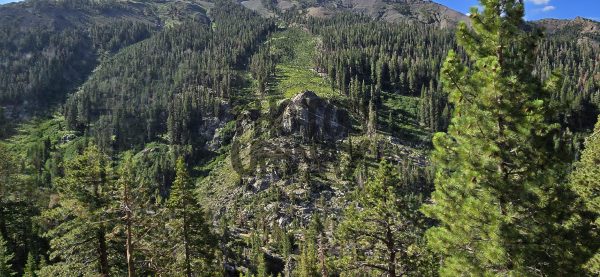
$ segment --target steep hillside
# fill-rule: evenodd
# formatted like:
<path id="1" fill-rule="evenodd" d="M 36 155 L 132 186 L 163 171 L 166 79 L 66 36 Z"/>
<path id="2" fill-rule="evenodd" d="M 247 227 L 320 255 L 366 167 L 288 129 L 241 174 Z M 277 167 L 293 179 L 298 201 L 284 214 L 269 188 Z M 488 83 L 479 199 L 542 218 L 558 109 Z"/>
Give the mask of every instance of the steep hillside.
<path id="1" fill-rule="evenodd" d="M 64 100 L 65 95 L 73 90 L 84 81 L 100 61 L 112 55 L 122 48 L 147 38 L 160 29 L 189 20 L 207 23 L 206 9 L 211 5 L 201 1 L 179 1 L 171 2 L 161 1 L 147 2 L 125 1 L 86 1 L 27 1 L 0 6 L 0 105 L 7 108 L 8 117 L 20 117 L 43 113 L 45 109 Z"/>
<path id="2" fill-rule="evenodd" d="M 587 44 L 597 48 L 600 47 L 600 23 L 592 20 L 580 17 L 578 17 L 573 20 L 545 19 L 532 22 L 536 26 L 542 27 L 549 36 L 561 37 L 567 40 L 577 41 L 580 44 Z"/>
<path id="3" fill-rule="evenodd" d="M 475 62 L 457 42 L 454 26 L 466 16 L 443 6 L 426 0 L 249 0 L 179 1 L 93 0 L 38 0 L 0 6 L 0 128 L 0 236 L 8 241 L 6 249 L 15 254 L 10 264 L 18 274 L 25 272 L 33 259 L 41 276 L 96 276 L 99 269 L 106 275 L 179 276 L 191 269 L 199 276 L 381 276 L 381 267 L 367 268 L 366 261 L 381 263 L 384 243 L 359 243 L 348 225 L 365 223 L 355 213 L 372 208 L 387 218 L 394 208 L 397 230 L 403 245 L 396 264 L 411 276 L 436 276 L 440 259 L 424 247 L 423 231 L 437 224 L 421 215 L 420 205 L 428 201 L 433 190 L 434 170 L 430 156 L 436 132 L 447 132 L 457 100 L 447 94 L 453 86 L 439 77 L 449 52 L 455 52 L 464 71 Z M 563 149 L 565 162 L 578 156 L 583 140 L 600 114 L 600 49 L 592 46 L 598 42 L 598 23 L 578 18 L 573 21 L 545 20 L 534 23 L 547 28 L 547 36 L 540 40 L 525 79 L 538 89 L 539 81 L 548 81 L 543 106 L 553 108 L 546 116 L 560 126 L 560 134 L 536 146 Z M 470 150 L 460 154 L 477 164 Z M 467 84 L 476 92 L 482 82 Z M 531 107 L 513 109 L 527 115 Z M 472 121 L 464 129 L 476 128 L 479 122 Z M 530 128 L 521 128 L 518 133 L 530 133 Z M 490 135 L 473 129 L 473 134 Z"/>
<path id="4" fill-rule="evenodd" d="M 273 16 L 273 12 L 281 12 L 293 10 L 303 10 L 308 16 L 321 18 L 330 17 L 336 14 L 347 12 L 366 15 L 374 19 L 383 20 L 389 22 L 422 23 L 434 25 L 443 28 L 450 28 L 455 26 L 461 21 L 466 21 L 467 17 L 464 15 L 447 7 L 428 0 L 346 0 L 324 1 L 265 1 L 254 0 L 242 2 L 246 7 L 258 11 L 262 14 Z M 264 6 L 266 2 L 269 6 Z"/>

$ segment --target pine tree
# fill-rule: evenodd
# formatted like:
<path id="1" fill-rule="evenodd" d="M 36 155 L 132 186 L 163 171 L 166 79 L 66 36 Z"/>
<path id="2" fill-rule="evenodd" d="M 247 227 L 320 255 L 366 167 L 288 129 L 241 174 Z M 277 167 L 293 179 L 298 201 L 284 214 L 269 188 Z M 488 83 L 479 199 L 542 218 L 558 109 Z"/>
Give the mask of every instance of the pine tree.
<path id="1" fill-rule="evenodd" d="M 100 152 L 96 146 L 91 145 L 82 153 L 66 163 L 65 168 L 65 176 L 56 183 L 56 190 L 60 199 L 54 207 L 43 212 L 42 216 L 54 226 L 44 235 L 50 239 L 50 258 L 55 262 L 41 269 L 43 276 L 67 276 L 96 274 L 102 276 L 108 276 L 112 270 L 109 264 L 109 240 L 106 233 L 113 226 L 114 216 L 109 207 L 114 189 L 111 183 L 111 175 L 108 157 Z"/>
<path id="2" fill-rule="evenodd" d="M 358 192 L 356 202 L 346 210 L 344 219 L 339 226 L 339 236 L 342 249 L 347 252 L 343 266 L 350 268 L 358 268 L 363 272 L 379 273 L 388 276 L 396 276 L 401 272 L 408 274 L 417 270 L 415 264 L 418 260 L 419 253 L 412 253 L 407 249 L 414 249 L 421 237 L 424 231 L 423 217 L 418 210 L 421 204 L 421 197 L 412 193 L 395 172 L 395 168 L 386 161 L 382 161 L 374 179 L 367 182 L 364 188 Z"/>
<path id="3" fill-rule="evenodd" d="M 38 268 L 37 263 L 33 254 L 30 252 L 28 255 L 27 262 L 25 266 L 24 271 L 23 277 L 37 277 L 36 271 Z"/>
<path id="4" fill-rule="evenodd" d="M 454 109 L 453 120 L 448 132 L 435 134 L 433 158 L 437 171 L 432 203 L 424 209 L 426 214 L 438 220 L 440 225 L 429 230 L 427 236 L 429 245 L 445 258 L 440 273 L 444 276 L 475 275 L 480 276 L 492 275 L 519 276 L 552 274 L 566 276 L 577 276 L 577 244 L 567 239 L 574 237 L 562 226 L 567 217 L 572 197 L 563 181 L 566 164 L 551 145 L 552 137 L 557 130 L 557 124 L 552 124 L 549 109 L 550 95 L 532 75 L 539 31 L 525 31 L 523 0 L 486 0 L 480 2 L 484 10 L 471 9 L 472 29 L 461 23 L 457 33 L 458 40 L 474 63 L 472 68 L 465 67 L 455 52 L 450 52 L 442 70 L 442 80 Z"/>
<path id="5" fill-rule="evenodd" d="M 266 260 L 264 256 L 261 251 L 259 258 L 257 268 L 257 273 L 256 277 L 268 277 L 267 267 Z"/>
<path id="6" fill-rule="evenodd" d="M 311 228 L 312 235 L 316 241 L 317 247 L 318 261 L 318 265 L 320 276 L 324 277 L 328 277 L 328 270 L 326 262 L 326 255 L 327 249 L 326 240 L 324 232 L 325 232 L 325 228 L 321 221 L 321 217 L 317 214 L 315 214 L 312 221 Z M 322 197 L 321 201 L 325 201 Z"/>
<path id="7" fill-rule="evenodd" d="M 14 255 L 13 254 L 9 252 L 9 250 L 7 246 L 7 242 L 4 240 L 3 236 L 0 235 L 0 276 L 3 277 L 8 277 L 16 275 L 16 274 L 12 269 L 12 261 L 14 257 Z"/>
<path id="8" fill-rule="evenodd" d="M 370 137 L 374 136 L 376 134 L 377 130 L 378 119 L 377 110 L 375 106 L 375 105 L 373 97 L 369 103 L 369 109 L 367 126 L 366 131 L 367 131 L 367 135 Z"/>
<path id="9" fill-rule="evenodd" d="M 133 167 L 133 163 L 131 153 L 126 153 L 119 171 L 118 187 L 121 193 L 120 198 L 121 208 L 124 214 L 123 218 L 125 227 L 126 244 L 126 259 L 128 276 L 133 277 L 135 274 L 133 242 L 134 214 L 134 201 L 135 196 L 132 192 L 133 188 L 135 185 L 135 175 Z"/>
<path id="10" fill-rule="evenodd" d="M 213 270 L 212 266 L 214 259 L 214 251 L 216 247 L 216 242 L 205 220 L 205 216 L 202 208 L 195 197 L 193 182 L 189 175 L 184 159 L 180 158 L 177 162 L 176 167 L 176 177 L 171 190 L 168 202 L 173 217 L 172 224 L 176 230 L 177 242 L 178 248 L 183 258 L 183 264 L 182 269 L 186 276 L 195 276 L 201 273 L 205 276 L 211 276 Z"/>
<path id="11" fill-rule="evenodd" d="M 316 243 L 313 239 L 309 237 L 309 234 L 305 233 L 305 238 L 300 247 L 300 255 L 297 266 L 294 271 L 294 276 L 307 277 L 314 277 L 319 276 L 317 264 L 318 264 L 317 253 L 317 248 Z"/>
<path id="12" fill-rule="evenodd" d="M 8 229 L 9 221 L 8 208 L 11 204 L 9 200 L 10 200 L 13 193 L 16 189 L 14 188 L 15 182 L 14 183 L 15 168 L 13 158 L 9 151 L 4 143 L 0 143 L 0 236 L 8 237 Z"/>
<path id="13" fill-rule="evenodd" d="M 571 176 L 571 186 L 573 191 L 575 191 L 582 201 L 581 216 L 584 226 L 591 226 L 590 230 L 585 233 L 590 234 L 583 243 L 589 250 L 593 257 L 586 262 L 585 267 L 591 276 L 596 276 L 600 275 L 600 206 L 600 117 L 594 131 L 587 140 L 585 145 L 585 149 L 582 154 L 581 159 L 576 165 L 576 169 Z"/>
<path id="14" fill-rule="evenodd" d="M 307 230 L 303 233 L 304 239 L 300 247 L 300 255 L 297 267 L 294 272 L 295 275 L 305 277 L 328 276 L 328 271 L 325 258 L 326 258 L 326 254 L 324 232 L 324 227 L 318 214 L 314 214 L 309 225 Z"/>

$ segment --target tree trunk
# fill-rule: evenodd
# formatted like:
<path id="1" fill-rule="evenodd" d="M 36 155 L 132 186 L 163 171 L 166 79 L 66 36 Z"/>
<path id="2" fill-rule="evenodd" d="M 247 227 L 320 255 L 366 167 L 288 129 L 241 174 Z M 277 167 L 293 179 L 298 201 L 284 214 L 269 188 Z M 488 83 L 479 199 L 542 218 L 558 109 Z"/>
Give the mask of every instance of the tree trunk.
<path id="1" fill-rule="evenodd" d="M 128 270 L 128 277 L 133 277 L 135 276 L 135 272 L 133 258 L 132 234 L 131 217 L 130 212 L 128 212 L 127 219 L 127 248 L 126 250 Z"/>
<path id="2" fill-rule="evenodd" d="M 97 231 L 98 249 L 97 249 L 99 260 L 99 271 L 100 275 L 104 277 L 108 277 L 109 275 L 109 270 L 108 257 L 106 241 L 104 227 L 102 227 Z"/>
<path id="3" fill-rule="evenodd" d="M 389 225 L 388 224 L 386 231 L 386 244 L 388 251 L 389 255 L 388 260 L 388 277 L 396 277 L 396 256 L 395 243 L 393 237 L 392 230 L 391 230 Z"/>
<path id="4" fill-rule="evenodd" d="M 185 253 L 186 274 L 187 277 L 192 277 L 192 274 L 191 269 L 189 244 L 188 229 L 187 214 L 184 210 L 183 219 L 183 233 Z"/>
<path id="5" fill-rule="evenodd" d="M 126 254 L 128 270 L 128 277 L 135 277 L 135 272 L 133 258 L 132 233 L 132 214 L 130 206 L 129 197 L 129 187 L 125 183 L 124 194 L 124 201 L 126 217 L 126 246 Z"/>
<path id="6" fill-rule="evenodd" d="M 8 241 L 8 232 L 6 222 L 6 216 L 4 210 L 4 203 L 0 202 L 0 235 Z"/>
<path id="7" fill-rule="evenodd" d="M 328 277 L 328 273 L 327 268 L 325 262 L 325 251 L 323 243 L 323 236 L 321 235 L 319 235 L 318 240 L 319 253 L 319 257 L 321 268 L 321 273 L 322 277 Z"/>

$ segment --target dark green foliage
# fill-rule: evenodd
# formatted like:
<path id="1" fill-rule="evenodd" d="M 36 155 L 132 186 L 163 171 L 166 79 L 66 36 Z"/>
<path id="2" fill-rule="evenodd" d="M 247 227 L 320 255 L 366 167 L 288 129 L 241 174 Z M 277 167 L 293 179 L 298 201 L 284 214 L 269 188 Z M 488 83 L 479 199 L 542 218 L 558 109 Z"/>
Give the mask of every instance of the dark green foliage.
<path id="1" fill-rule="evenodd" d="M 578 219 L 576 224 L 582 224 L 585 229 L 583 244 L 590 251 L 593 256 L 584 266 L 590 275 L 593 276 L 600 274 L 600 177 L 600 120 L 599 120 L 594 131 L 588 138 L 585 145 L 585 149 L 582 154 L 581 160 L 576 164 L 576 169 L 571 176 L 571 188 L 580 197 L 582 206 L 577 206 L 580 216 L 575 219 Z"/>
<path id="2" fill-rule="evenodd" d="M 9 250 L 7 246 L 6 240 L 0 234 L 0 276 L 4 277 L 8 277 L 16 275 L 16 272 L 13 271 L 12 266 L 12 261 L 14 257 L 14 253 L 13 255 Z"/>
<path id="3" fill-rule="evenodd" d="M 131 153 L 125 153 L 123 160 L 118 172 L 119 178 L 117 181 L 118 200 L 114 202 L 118 202 L 123 214 L 122 218 L 124 227 L 126 252 L 127 274 L 130 277 L 136 275 L 135 267 L 134 233 L 141 233 L 146 230 L 143 228 L 138 228 L 137 224 L 140 220 L 137 216 L 143 209 L 148 207 L 146 200 L 144 199 L 147 195 L 143 189 L 143 186 L 136 181 L 133 160 Z"/>
<path id="4" fill-rule="evenodd" d="M 387 23 L 358 15 L 339 14 L 326 19 L 307 18 L 298 11 L 303 6 L 324 4 L 330 9 L 342 4 L 308 0 L 275 20 L 266 19 L 230 0 L 202 1 L 36 0 L 0 7 L 0 139 L 8 138 L 0 144 L 0 234 L 6 241 L 5 252 L 14 254 L 5 264 L 18 274 L 46 276 L 110 275 L 115 276 L 231 276 L 247 270 L 247 276 L 367 276 L 389 272 L 411 276 L 436 276 L 439 260 L 424 247 L 423 231 L 436 222 L 427 222 L 417 209 L 432 191 L 428 155 L 431 133 L 448 129 L 451 113 L 456 117 L 447 136 L 437 135 L 434 159 L 438 182 L 434 205 L 426 210 L 441 222 L 430 233 L 430 245 L 444 256 L 443 274 L 568 275 L 597 274 L 597 212 L 594 205 L 594 134 L 571 180 L 572 194 L 564 181 L 571 158 L 578 157 L 580 140 L 595 122 L 600 102 L 598 49 L 579 40 L 581 29 L 552 33 L 537 43 L 506 20 L 503 32 L 520 35 L 505 41 L 504 65 L 494 61 L 494 33 L 484 33 L 483 48 L 463 28 L 460 48 L 450 30 L 422 24 Z M 345 147 L 343 152 L 316 141 L 306 145 L 280 134 L 284 100 L 307 88 L 349 112 L 354 126 L 349 138 L 330 146 Z M 258 174 L 247 170 L 239 177 L 229 165 L 230 153 L 238 154 L 241 168 L 248 159 L 260 165 Z M 61 118 L 26 120 L 62 103 Z M 230 145 L 245 140 L 273 141 L 256 151 Z M 289 147 L 291 154 L 269 161 L 266 156 L 271 147 Z M 382 164 L 379 171 L 374 170 L 380 157 L 391 157 L 401 165 Z M 390 239 L 380 239 L 387 226 L 396 226 Z M 261 0 L 263 5 L 274 12 L 279 1 Z M 505 129 L 505 138 L 499 140 L 498 119 Z M 507 180 L 498 171 L 499 165 L 511 173 Z M 443 58 L 453 49 L 453 53 L 442 71 Z M 570 152 L 558 158 L 556 147 Z M 498 100 L 492 91 L 502 91 L 503 99 Z M 405 13 L 407 8 L 401 2 L 395 7 Z M 220 222 L 216 236 L 211 225 Z"/>
<path id="5" fill-rule="evenodd" d="M 202 118 L 222 116 L 223 105 L 235 99 L 234 88 L 241 78 L 236 70 L 245 69 L 251 54 L 274 26 L 272 22 L 265 20 L 236 4 L 226 1 L 218 1 L 211 14 L 212 24 L 203 21 L 191 20 L 163 30 L 149 39 L 123 50 L 105 63 L 83 86 L 80 92 L 72 96 L 67 102 L 65 113 L 70 128 L 90 131 L 104 149 L 123 150 L 155 140 L 164 133 L 168 131 L 170 143 L 178 145 L 191 145 L 195 148 L 202 146 Z"/>
<path id="6" fill-rule="evenodd" d="M 582 256 L 581 250 L 573 240 L 575 235 L 563 225 L 570 218 L 573 196 L 564 184 L 564 178 L 568 163 L 553 146 L 552 139 L 557 133 L 559 125 L 554 123 L 551 110 L 552 95 L 532 75 L 536 59 L 535 50 L 540 37 L 537 31 L 527 32 L 522 29 L 524 8 L 521 1 L 481 0 L 484 10 L 471 9 L 472 30 L 463 23 L 459 28 L 457 35 L 460 45 L 464 47 L 470 59 L 475 61 L 472 68 L 467 67 L 456 53 L 450 52 L 442 71 L 442 80 L 454 109 L 452 121 L 447 133 L 435 134 L 433 160 L 436 167 L 436 185 L 431 204 L 424 209 L 427 215 L 439 220 L 440 225 L 427 230 L 428 244 L 445 258 L 440 274 L 446 276 L 470 274 L 481 275 L 581 275 L 578 263 Z"/>
<path id="7" fill-rule="evenodd" d="M 34 217 L 39 213 L 38 202 L 41 193 L 35 190 L 35 172 L 25 177 L 21 174 L 20 159 L 10 147 L 4 143 L 0 143 L 0 236 L 5 238 L 7 250 L 14 255 L 11 266 L 16 271 L 21 271 L 26 261 L 28 252 L 33 251 L 45 251 L 45 243 L 40 239 Z"/>
<path id="8" fill-rule="evenodd" d="M 311 31 L 322 36 L 322 49 L 315 59 L 318 72 L 327 72 L 332 85 L 349 97 L 354 111 L 367 117 L 369 100 L 372 94 L 376 99 L 377 109 L 381 108 L 379 90 L 399 94 L 420 97 L 421 101 L 417 120 L 430 130 L 441 131 L 447 128 L 452 107 L 447 101 L 447 95 L 442 92 L 439 74 L 443 60 L 450 49 L 456 50 L 459 56 L 465 56 L 461 49 L 457 47 L 450 31 L 438 29 L 429 25 L 413 24 L 409 25 L 385 23 L 371 20 L 365 17 L 347 14 L 326 20 L 320 19 L 308 20 Z M 561 106 L 560 120 L 568 125 L 570 129 L 579 131 L 592 129 L 598 112 L 600 93 L 598 48 L 579 43 L 569 35 L 562 33 L 555 33 L 543 39 L 538 46 L 537 58 L 531 61 L 535 66 L 531 71 L 542 80 L 548 80 L 555 70 L 562 71 L 566 77 L 560 80 L 559 87 L 552 92 L 552 103 Z M 392 114 L 397 118 L 403 114 Z"/>
<path id="9" fill-rule="evenodd" d="M 326 275 L 328 271 L 325 261 L 326 250 L 325 248 L 324 227 L 319 215 L 315 214 L 311 220 L 310 224 L 303 235 L 303 240 L 300 245 L 298 261 L 293 274 L 296 276 L 305 277 L 321 276 Z"/>
<path id="10" fill-rule="evenodd" d="M 422 97 L 424 102 L 421 108 L 429 114 L 434 111 L 430 118 L 422 121 L 423 125 L 435 130 L 445 128 L 440 121 L 443 115 L 441 111 L 445 105 L 445 96 L 439 93 L 437 72 L 441 66 L 443 57 L 449 50 L 456 47 L 450 32 L 426 25 L 417 24 L 413 25 L 389 24 L 358 16 L 344 15 L 328 20 L 313 20 L 309 22 L 312 31 L 323 36 L 322 50 L 316 58 L 317 70 L 328 73 L 332 84 L 348 97 L 352 103 L 353 110 L 367 118 L 369 113 L 369 103 L 372 98 L 378 110 L 382 107 L 381 91 L 410 96 L 418 97 L 424 87 L 426 92 Z M 399 117 L 403 114 L 393 114 L 394 117 Z"/>
<path id="11" fill-rule="evenodd" d="M 396 169 L 386 161 L 382 161 L 374 178 L 366 183 L 363 189 L 358 190 L 355 202 L 349 206 L 339 227 L 340 247 L 343 252 L 341 266 L 347 276 L 364 273 L 394 276 L 401 274 L 411 276 L 420 276 L 428 271 L 427 267 L 432 267 L 434 263 L 427 254 L 422 244 L 422 236 L 427 226 L 423 215 L 418 211 L 422 202 L 422 196 L 415 193 L 412 187 L 396 173 Z"/>
<path id="12" fill-rule="evenodd" d="M 173 183 L 168 201 L 168 205 L 172 214 L 171 220 L 168 225 L 173 229 L 175 240 L 174 248 L 177 255 L 183 258 L 177 258 L 176 268 L 174 272 L 185 272 L 187 276 L 198 276 L 199 273 L 203 276 L 212 276 L 214 258 L 215 243 L 215 239 L 209 228 L 205 220 L 205 216 L 202 208 L 194 196 L 194 188 L 185 164 L 184 160 L 180 158 L 177 162 L 176 167 L 176 177 Z"/>
<path id="13" fill-rule="evenodd" d="M 111 165 L 107 156 L 101 153 L 96 146 L 88 146 L 84 152 L 65 164 L 65 176 L 56 182 L 57 201 L 51 204 L 52 208 L 43 212 L 43 218 L 48 221 L 50 228 L 45 235 L 50 241 L 51 250 L 50 258 L 53 263 L 41 269 L 41 275 L 46 276 L 50 275 L 59 276 L 85 275 L 96 274 L 105 276 L 119 271 L 109 262 L 110 256 L 123 254 L 112 252 L 111 241 L 108 233 L 114 224 L 114 213 L 107 209 L 114 189 L 112 178 Z"/>
<path id="14" fill-rule="evenodd" d="M 23 107 L 27 113 L 41 113 L 52 104 L 62 101 L 66 93 L 82 83 L 95 66 L 99 55 L 105 55 L 105 51 L 111 52 L 149 37 L 152 27 L 148 24 L 122 17 L 112 18 L 110 13 L 120 9 L 128 9 L 114 1 L 77 1 L 76 5 L 64 5 L 59 1 L 48 1 L 42 0 L 21 4 L 31 10 L 27 13 L 22 13 L 21 10 L 4 7 L 0 9 L 0 68 L 0 101 L 2 105 L 10 104 L 15 105 L 15 113 L 21 112 Z M 112 24 L 102 23 L 105 18 L 111 18 Z M 134 14 L 141 12 L 136 10 L 129 10 Z M 62 13 L 69 16 L 57 16 Z"/>
<path id="15" fill-rule="evenodd" d="M 32 253 L 29 253 L 28 255 L 27 262 L 24 269 L 23 277 L 37 277 L 36 271 L 38 270 L 38 266 L 34 256 Z"/>
<path id="16" fill-rule="evenodd" d="M 567 36 L 554 35 L 546 37 L 539 43 L 534 73 L 543 80 L 557 79 L 552 90 L 552 104 L 560 108 L 559 118 L 560 122 L 576 132 L 588 131 L 592 129 L 600 109 L 600 65 L 598 57 L 600 53 L 600 48 L 578 43 Z"/>
<path id="17" fill-rule="evenodd" d="M 251 61 L 250 66 L 250 70 L 253 76 L 257 80 L 258 86 L 258 92 L 262 94 L 266 93 L 268 79 L 271 77 L 275 70 L 276 58 L 278 58 L 271 54 L 271 48 L 269 44 L 260 48 L 257 53 L 253 55 Z"/>

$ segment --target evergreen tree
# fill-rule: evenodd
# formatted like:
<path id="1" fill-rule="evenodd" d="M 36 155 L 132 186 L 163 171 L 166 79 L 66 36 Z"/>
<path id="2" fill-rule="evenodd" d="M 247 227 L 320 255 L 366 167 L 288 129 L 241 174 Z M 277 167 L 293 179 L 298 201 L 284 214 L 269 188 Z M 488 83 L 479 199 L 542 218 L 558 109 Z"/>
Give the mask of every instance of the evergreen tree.
<path id="1" fill-rule="evenodd" d="M 346 210 L 345 217 L 339 228 L 339 234 L 341 246 L 347 254 L 342 262 L 348 268 L 358 268 L 362 273 L 369 272 L 378 272 L 387 276 L 397 276 L 401 273 L 409 275 L 416 275 L 417 270 L 416 263 L 420 254 L 409 250 L 415 249 L 424 231 L 423 217 L 418 210 L 421 204 L 421 197 L 412 193 L 395 172 L 395 168 L 386 161 L 382 161 L 374 179 L 368 181 L 363 189 L 359 191 L 355 203 Z"/>
<path id="2" fill-rule="evenodd" d="M 28 255 L 27 262 L 25 266 L 24 271 L 23 277 L 37 277 L 36 271 L 38 268 L 37 263 L 33 254 L 30 252 Z"/>
<path id="3" fill-rule="evenodd" d="M 369 137 L 371 137 L 375 135 L 377 131 L 377 127 L 378 119 L 377 110 L 375 106 L 373 98 L 369 103 L 369 109 L 367 126 L 366 130 Z"/>
<path id="4" fill-rule="evenodd" d="M 586 147 L 582 154 L 581 159 L 576 165 L 576 169 L 571 176 L 571 186 L 573 191 L 575 191 L 582 201 L 581 213 L 584 225 L 592 227 L 587 232 L 590 236 L 586 238 L 583 244 L 587 247 L 593 256 L 590 260 L 586 262 L 585 267 L 591 276 L 596 276 L 600 275 L 600 217 L 600 126 L 600 118 L 595 129 L 591 136 L 587 140 L 585 146 Z"/>
<path id="5" fill-rule="evenodd" d="M 122 164 L 119 171 L 119 178 L 117 182 L 119 189 L 122 194 L 120 196 L 120 205 L 124 215 L 123 218 L 125 227 L 126 247 L 126 258 L 128 277 L 133 277 L 135 273 L 133 242 L 134 214 L 134 203 L 136 194 L 132 192 L 135 185 L 135 175 L 131 153 L 126 153 Z"/>
<path id="6" fill-rule="evenodd" d="M 0 276 L 3 277 L 8 277 L 16 275 L 16 274 L 12 269 L 12 261 L 14 257 L 14 255 L 13 254 L 9 252 L 6 241 L 4 240 L 3 236 L 0 235 Z"/>
<path id="7" fill-rule="evenodd" d="M 10 201 L 13 197 L 12 198 L 14 190 L 15 192 L 14 183 L 15 168 L 14 164 L 13 157 L 7 148 L 4 143 L 0 143 L 0 236 L 8 237 L 8 229 L 9 221 L 8 208 L 11 204 Z"/>
<path id="8" fill-rule="evenodd" d="M 319 276 L 318 270 L 317 247 L 315 241 L 310 238 L 306 233 L 305 238 L 300 247 L 300 255 L 299 259 L 298 264 L 294 271 L 296 276 L 305 277 L 314 277 Z"/>
<path id="9" fill-rule="evenodd" d="M 578 253 L 577 244 L 569 239 L 575 237 L 564 228 L 572 198 L 561 177 L 566 164 L 554 149 L 551 142 L 558 125 L 550 123 L 550 95 L 532 75 L 539 31 L 525 32 L 523 0 L 481 0 L 483 11 L 473 8 L 471 12 L 472 29 L 463 23 L 458 29 L 457 38 L 474 64 L 472 70 L 463 64 L 456 53 L 450 52 L 442 71 L 442 80 L 454 107 L 453 120 L 448 132 L 435 134 L 433 158 L 437 171 L 432 203 L 424 209 L 426 214 L 438 220 L 440 225 L 429 230 L 427 236 L 429 245 L 445 257 L 440 273 L 444 276 L 477 275 L 482 276 L 498 275 L 515 276 L 544 275 L 573 276 L 579 274 L 577 265 Z"/>
<path id="10" fill-rule="evenodd" d="M 108 157 L 100 152 L 96 146 L 90 145 L 84 152 L 65 164 L 65 176 L 56 183 L 56 191 L 60 200 L 55 206 L 44 212 L 42 216 L 49 221 L 52 227 L 45 235 L 50 239 L 50 257 L 53 263 L 41 269 L 41 276 L 67 276 L 96 274 L 100 276 L 108 276 L 111 272 L 109 261 L 110 250 L 107 232 L 113 224 L 114 216 L 110 210 L 109 206 L 114 189 L 111 183 L 111 176 Z"/>
<path id="11" fill-rule="evenodd" d="M 177 162 L 176 167 L 176 177 L 171 190 L 168 204 L 171 210 L 173 217 L 171 224 L 175 230 L 176 244 L 179 253 L 183 258 L 181 270 L 189 277 L 201 274 L 204 276 L 211 276 L 213 270 L 212 266 L 214 261 L 214 251 L 216 247 L 216 242 L 205 220 L 205 216 L 202 208 L 195 197 L 193 182 L 189 175 L 184 159 L 180 158 Z"/>
<path id="12" fill-rule="evenodd" d="M 325 234 L 325 228 L 322 223 L 321 218 L 318 214 L 314 214 L 311 225 L 311 229 L 312 236 L 316 242 L 317 246 L 318 268 L 319 268 L 320 276 L 324 277 L 328 277 L 328 270 L 326 262 L 326 254 L 327 248 Z M 325 201 L 322 198 L 321 201 Z"/>
<path id="13" fill-rule="evenodd" d="M 309 228 L 304 233 L 304 240 L 301 245 L 299 261 L 295 271 L 294 270 L 295 275 L 302 277 L 306 277 L 327 276 L 328 272 L 325 260 L 324 228 L 319 215 L 318 214 L 314 214 L 311 220 Z"/>

